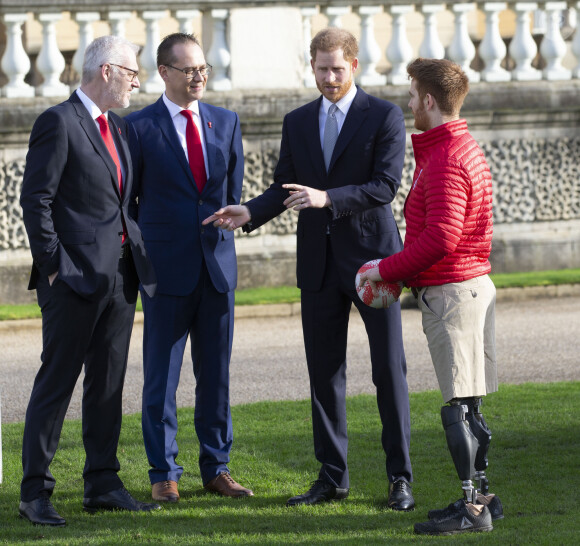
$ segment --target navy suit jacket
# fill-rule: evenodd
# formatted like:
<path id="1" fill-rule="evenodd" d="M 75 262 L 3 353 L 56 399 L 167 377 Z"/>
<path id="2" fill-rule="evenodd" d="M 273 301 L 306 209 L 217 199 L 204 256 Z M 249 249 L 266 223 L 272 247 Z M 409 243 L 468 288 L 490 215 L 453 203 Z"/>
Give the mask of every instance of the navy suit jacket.
<path id="1" fill-rule="evenodd" d="M 387 256 L 402 250 L 402 242 L 390 205 L 399 188 L 404 160 L 406 134 L 403 113 L 399 107 L 387 101 L 373 97 L 358 88 L 336 143 L 327 174 L 325 167 L 320 139 L 319 112 L 322 97 L 287 114 L 284 120 L 280 156 L 274 175 L 274 183 L 261 195 L 246 203 L 252 215 L 250 232 L 285 210 L 283 202 L 289 194 L 281 185 L 295 183 L 328 192 L 333 207 L 320 209 L 308 208 L 300 211 L 297 229 L 297 282 L 300 289 L 315 291 L 321 288 L 325 267 L 327 239 L 329 235 L 338 270 L 343 283 L 354 288 L 355 276 L 360 266 L 370 260 Z"/>
<path id="2" fill-rule="evenodd" d="M 237 283 L 237 265 L 233 233 L 210 226 L 201 226 L 201 221 L 223 206 L 240 203 L 244 169 L 244 161 L 239 117 L 235 112 L 200 102 L 199 107 L 207 153 L 209 176 L 201 195 L 198 190 L 169 112 L 160 96 L 158 101 L 142 110 L 126 116 L 131 128 L 130 146 L 135 172 L 134 195 L 138 212 L 138 222 L 158 278 L 158 294 L 183 296 L 191 293 L 197 285 L 204 260 L 212 281 L 218 292 L 224 293 L 234 289 Z"/>
<path id="3" fill-rule="evenodd" d="M 147 257 L 139 228 L 128 212 L 133 174 L 127 140 L 126 122 L 112 112 L 108 112 L 109 122 L 118 152 L 126 171 L 123 183 L 123 196 L 120 195 L 115 164 L 108 151 L 94 120 L 75 92 L 68 100 L 47 110 L 38 117 L 31 132 L 20 202 L 23 210 L 23 217 L 30 243 L 33 260 L 29 289 L 35 289 L 39 275 L 47 277 L 58 270 L 58 279 L 66 283 L 81 296 L 91 299 L 100 299 L 112 289 L 119 262 L 124 220 L 137 272 L 146 292 L 153 296 L 155 289 L 155 274 Z"/>

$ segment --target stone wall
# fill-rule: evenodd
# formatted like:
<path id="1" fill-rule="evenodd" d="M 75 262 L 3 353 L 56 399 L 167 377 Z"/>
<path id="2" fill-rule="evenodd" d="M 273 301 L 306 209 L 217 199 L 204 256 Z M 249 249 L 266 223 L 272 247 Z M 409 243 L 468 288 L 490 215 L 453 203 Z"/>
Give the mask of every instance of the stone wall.
<path id="1" fill-rule="evenodd" d="M 494 179 L 494 235 L 492 265 L 495 272 L 553 269 L 580 266 L 580 81 L 492 84 L 474 84 L 462 113 L 486 154 Z M 51 104 L 47 99 L 0 99 L 0 303 L 34 301 L 34 294 L 25 290 L 30 258 L 18 201 L 23 173 L 29 131 L 36 116 Z M 285 113 L 318 96 L 315 90 L 269 91 L 207 92 L 206 101 L 238 111 L 242 124 L 246 161 L 244 201 L 260 194 L 271 181 L 278 154 L 282 121 Z M 240 287 L 294 283 L 295 255 L 294 232 L 298 215 L 287 211 L 252 235 L 239 234 L 237 238 Z M 409 139 L 401 189 L 393 204 L 393 209 L 403 231 L 402 209 L 415 167 Z M 396 102 L 407 112 L 408 89 L 391 87 L 367 88 L 371 93 Z M 134 97 L 131 109 L 141 108 L 157 98 L 142 93 Z M 413 132 L 412 116 L 407 116 L 408 134 Z"/>

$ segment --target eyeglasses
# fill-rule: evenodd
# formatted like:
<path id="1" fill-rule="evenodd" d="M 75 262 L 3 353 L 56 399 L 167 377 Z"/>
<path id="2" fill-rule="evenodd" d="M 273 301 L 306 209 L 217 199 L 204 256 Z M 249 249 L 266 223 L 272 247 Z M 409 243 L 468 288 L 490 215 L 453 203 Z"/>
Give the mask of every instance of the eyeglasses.
<path id="1" fill-rule="evenodd" d="M 204 66 L 199 68 L 188 67 L 184 68 L 178 68 L 174 66 L 168 64 L 164 66 L 166 66 L 184 73 L 187 79 L 192 79 L 198 74 L 204 77 L 208 76 L 212 72 L 212 67 L 209 63 Z"/>
<path id="2" fill-rule="evenodd" d="M 128 78 L 131 83 L 138 79 L 138 72 L 134 70 L 124 66 L 113 63 L 105 63 L 128 71 L 130 72 L 128 74 L 124 73 L 122 74 Z M 100 67 L 101 67 L 105 65 L 100 65 Z"/>

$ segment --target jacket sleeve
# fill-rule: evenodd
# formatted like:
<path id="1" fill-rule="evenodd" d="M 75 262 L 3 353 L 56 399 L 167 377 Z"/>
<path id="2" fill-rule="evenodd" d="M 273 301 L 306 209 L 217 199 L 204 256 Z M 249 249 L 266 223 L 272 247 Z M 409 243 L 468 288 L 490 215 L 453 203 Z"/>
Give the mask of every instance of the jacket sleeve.
<path id="1" fill-rule="evenodd" d="M 26 161 L 20 203 L 23 210 L 23 218 L 29 240 L 33 260 L 40 273 L 47 276 L 59 270 L 59 242 L 52 216 L 52 204 L 55 199 L 68 156 L 68 142 L 66 126 L 62 117 L 52 110 L 48 110 L 39 116 L 32 129 Z"/>
<path id="2" fill-rule="evenodd" d="M 448 164 L 438 167 L 431 167 L 429 175 L 423 180 L 424 188 L 425 224 L 424 228 L 414 241 L 401 252 L 382 260 L 379 265 L 380 276 L 386 281 L 408 280 L 427 270 L 448 255 L 454 252 L 461 239 L 470 189 L 469 178 L 462 167 L 456 164 Z M 406 214 L 413 215 L 413 203 L 410 199 L 407 205 Z"/>

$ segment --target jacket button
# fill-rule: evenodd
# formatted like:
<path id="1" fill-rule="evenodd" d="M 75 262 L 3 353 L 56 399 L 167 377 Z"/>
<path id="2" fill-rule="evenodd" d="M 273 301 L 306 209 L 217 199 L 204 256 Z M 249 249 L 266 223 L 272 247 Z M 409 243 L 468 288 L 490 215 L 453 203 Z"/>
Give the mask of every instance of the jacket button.
<path id="1" fill-rule="evenodd" d="M 199 205 L 203 205 L 203 200 L 200 199 L 199 201 Z"/>

